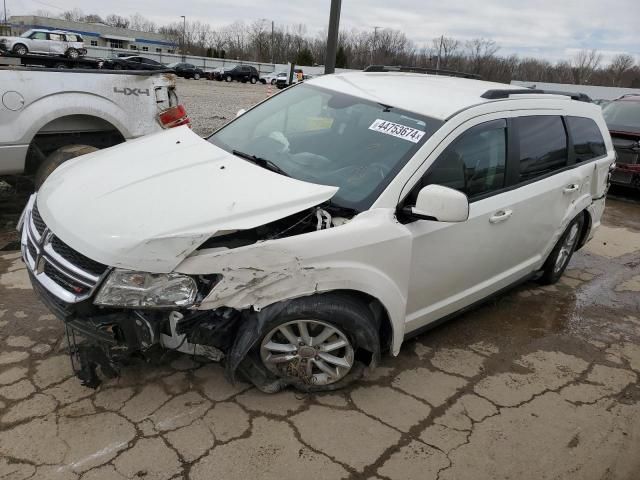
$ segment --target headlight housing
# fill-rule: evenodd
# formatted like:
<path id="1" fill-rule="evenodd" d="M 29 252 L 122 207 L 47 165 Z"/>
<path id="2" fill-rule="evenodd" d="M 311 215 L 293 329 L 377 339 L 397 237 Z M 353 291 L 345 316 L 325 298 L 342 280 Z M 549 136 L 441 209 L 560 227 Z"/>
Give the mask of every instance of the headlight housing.
<path id="1" fill-rule="evenodd" d="M 193 305 L 197 297 L 198 289 L 196 282 L 192 277 L 176 273 L 158 274 L 116 269 L 109 276 L 101 288 L 94 302 L 97 305 L 133 308 L 164 308 L 187 307 Z"/>

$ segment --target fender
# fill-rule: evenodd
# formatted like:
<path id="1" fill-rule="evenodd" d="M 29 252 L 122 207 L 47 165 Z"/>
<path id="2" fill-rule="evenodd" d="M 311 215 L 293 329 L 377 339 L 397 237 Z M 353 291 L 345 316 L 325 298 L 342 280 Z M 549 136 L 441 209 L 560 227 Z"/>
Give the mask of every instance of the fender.
<path id="1" fill-rule="evenodd" d="M 393 219 L 393 212 L 379 209 L 364 212 L 347 224 L 329 229 L 276 240 L 271 240 L 222 252 L 202 250 L 188 257 L 176 268 L 177 272 L 189 274 L 221 274 L 220 281 L 197 308 L 205 310 L 228 307 L 240 310 L 251 309 L 258 311 L 282 301 L 298 297 L 339 290 L 350 290 L 364 293 L 379 300 L 387 312 L 392 328 L 392 351 L 397 355 L 404 336 L 411 247 L 411 236 L 407 229 Z"/>

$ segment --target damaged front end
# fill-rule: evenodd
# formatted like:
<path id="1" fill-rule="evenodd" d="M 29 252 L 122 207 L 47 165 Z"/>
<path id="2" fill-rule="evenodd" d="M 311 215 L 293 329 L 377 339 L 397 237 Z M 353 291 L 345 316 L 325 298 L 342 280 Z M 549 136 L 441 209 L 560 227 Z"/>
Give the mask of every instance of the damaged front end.
<path id="1" fill-rule="evenodd" d="M 265 333 L 265 327 L 288 303 L 281 302 L 269 308 L 257 309 L 250 306 L 241 309 L 223 306 L 207 309 L 201 303 L 212 294 L 225 273 L 187 275 L 178 273 L 155 274 L 110 267 L 89 259 L 66 244 L 51 231 L 38 211 L 34 196 L 27 207 L 22 228 L 22 256 L 28 267 L 34 289 L 43 302 L 64 322 L 72 367 L 84 386 L 95 388 L 101 383 L 101 377 L 112 378 L 118 376 L 123 367 L 137 361 L 149 361 L 159 356 L 163 350 L 173 350 L 219 362 L 226 357 L 226 376 L 233 382 L 237 371 L 264 391 L 272 391 L 283 387 L 288 383 L 274 378 L 256 364 L 248 354 Z M 348 222 L 354 212 L 337 208 L 325 203 L 251 229 L 231 231 L 227 230 L 206 240 L 195 253 L 223 251 L 331 228 Z M 360 340 L 372 353 L 367 363 L 372 364 L 379 354 L 374 327 Z M 251 289 L 250 281 L 243 288 Z"/>

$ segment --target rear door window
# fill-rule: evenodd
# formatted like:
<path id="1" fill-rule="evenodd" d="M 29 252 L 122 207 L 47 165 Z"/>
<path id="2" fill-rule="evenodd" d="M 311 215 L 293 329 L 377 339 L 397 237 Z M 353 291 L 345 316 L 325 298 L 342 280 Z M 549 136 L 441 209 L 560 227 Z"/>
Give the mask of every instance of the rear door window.
<path id="1" fill-rule="evenodd" d="M 507 148 L 507 128 L 506 121 L 502 119 L 481 124 L 471 128 L 445 149 L 429 170 L 423 180 L 422 185 L 436 184 L 456 189 L 466 194 L 470 199 L 501 189 L 505 186 L 505 172 Z"/>
<path id="2" fill-rule="evenodd" d="M 581 117 L 568 117 L 566 118 L 573 142 L 576 162 L 583 162 L 595 158 L 600 157 L 606 154 L 606 149 L 603 137 L 599 128 L 593 119 Z"/>
<path id="3" fill-rule="evenodd" d="M 79 40 L 77 36 L 72 34 L 66 34 L 66 38 L 68 42 L 78 42 Z"/>
<path id="4" fill-rule="evenodd" d="M 519 182 L 526 182 L 546 175 L 563 168 L 568 165 L 567 137 L 562 118 L 558 116 L 529 116 L 515 118 L 517 126 L 519 147 Z"/>
<path id="5" fill-rule="evenodd" d="M 62 41 L 62 37 L 60 34 L 50 33 L 49 35 L 48 33 L 49 40 L 56 41 Z"/>

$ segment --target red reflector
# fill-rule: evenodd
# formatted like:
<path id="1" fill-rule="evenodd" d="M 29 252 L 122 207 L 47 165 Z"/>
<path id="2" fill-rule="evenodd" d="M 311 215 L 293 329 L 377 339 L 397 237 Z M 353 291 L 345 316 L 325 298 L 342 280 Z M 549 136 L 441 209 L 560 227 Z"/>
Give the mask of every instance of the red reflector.
<path id="1" fill-rule="evenodd" d="M 163 128 L 171 128 L 183 125 L 190 125 L 190 120 L 187 113 L 186 108 L 182 105 L 178 105 L 178 106 L 170 108 L 161 112 L 158 116 L 160 122 Z"/>

